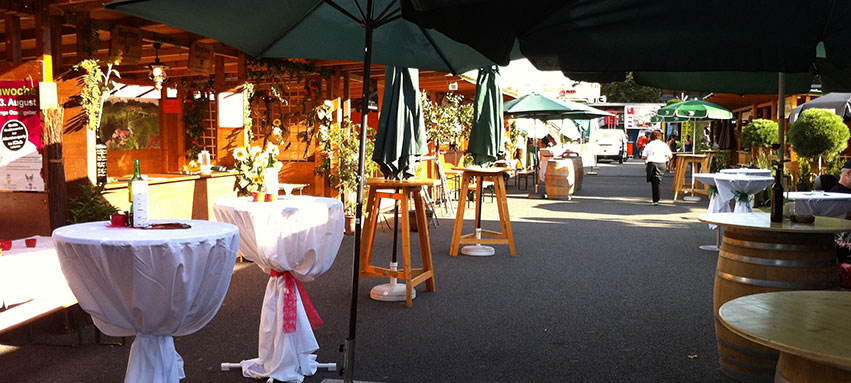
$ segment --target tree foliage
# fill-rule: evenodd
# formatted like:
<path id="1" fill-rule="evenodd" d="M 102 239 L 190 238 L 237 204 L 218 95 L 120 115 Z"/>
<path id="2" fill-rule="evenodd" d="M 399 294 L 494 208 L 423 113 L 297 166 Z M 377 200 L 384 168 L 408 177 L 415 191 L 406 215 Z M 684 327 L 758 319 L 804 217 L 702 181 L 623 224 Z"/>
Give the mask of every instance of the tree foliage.
<path id="1" fill-rule="evenodd" d="M 789 139 L 795 151 L 801 156 L 813 158 L 822 156 L 829 157 L 846 149 L 849 136 L 849 129 L 843 122 L 842 118 L 827 109 L 808 109 L 801 113 L 798 119 L 789 128 Z"/>
<path id="2" fill-rule="evenodd" d="M 743 147 L 764 146 L 769 146 L 777 142 L 778 136 L 778 125 L 775 121 L 763 119 L 755 119 L 745 127 L 741 135 L 741 138 Z"/>
<path id="3" fill-rule="evenodd" d="M 607 97 L 607 102 L 626 103 L 658 103 L 661 95 L 661 90 L 657 88 L 642 86 L 635 82 L 633 74 L 631 72 L 627 74 L 625 81 L 617 82 L 605 83 L 601 85 L 601 93 Z"/>

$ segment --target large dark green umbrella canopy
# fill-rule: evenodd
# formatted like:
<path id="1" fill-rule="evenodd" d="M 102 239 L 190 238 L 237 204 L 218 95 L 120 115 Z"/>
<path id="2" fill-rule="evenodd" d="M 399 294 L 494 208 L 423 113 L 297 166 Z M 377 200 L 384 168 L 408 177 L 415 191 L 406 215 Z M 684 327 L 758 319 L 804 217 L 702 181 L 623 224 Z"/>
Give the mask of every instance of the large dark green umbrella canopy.
<path id="1" fill-rule="evenodd" d="M 380 167 L 386 178 L 398 179 L 414 176 L 419 157 L 428 152 L 422 106 L 420 100 L 418 71 L 401 67 L 387 66 L 385 80 L 385 91 L 378 126 L 375 146 L 372 158 Z"/>
<path id="2" fill-rule="evenodd" d="M 474 164 L 486 164 L 496 161 L 504 151 L 503 116 L 503 103 L 499 72 L 496 66 L 480 69 L 477 77 L 473 124 L 467 151 L 474 157 Z"/>
<path id="3" fill-rule="evenodd" d="M 830 0 L 777 0 L 773 1 L 705 0 L 563 0 L 489 1 L 487 14 L 506 23 L 494 23 L 492 18 L 471 18 L 463 11 L 482 2 L 478 0 L 429 1 L 425 0 L 402 0 L 403 17 L 428 28 L 434 28 L 459 41 L 469 44 L 501 65 L 507 64 L 514 44 L 518 43 L 522 54 L 539 69 L 572 72 L 660 71 L 669 72 L 696 71 L 726 71 L 807 73 L 815 61 L 817 43 L 824 42 L 827 62 L 839 70 L 851 69 L 851 6 L 851 2 Z M 490 34 L 488 24 L 497 24 L 507 30 L 499 34 Z"/>
<path id="4" fill-rule="evenodd" d="M 286 58 L 331 59 L 363 61 L 365 33 L 359 21 L 361 13 L 358 3 L 363 7 L 365 2 L 309 0 L 203 0 L 123 0 L 109 3 L 105 7 L 175 27 L 220 41 L 257 58 L 269 57 Z M 436 31 L 422 28 L 403 19 L 391 17 L 389 22 L 377 28 L 373 37 L 372 61 L 375 63 L 454 73 L 460 73 L 494 63 L 466 45 L 457 42 Z M 386 15 L 399 14 L 398 0 L 375 0 L 376 13 L 388 9 Z"/>
<path id="5" fill-rule="evenodd" d="M 558 100 L 536 93 L 531 93 L 520 98 L 509 101 L 504 103 L 504 114 L 511 115 L 516 118 L 535 118 L 547 120 L 550 119 L 590 119 L 609 116 L 613 114 L 586 105 L 572 102 Z"/>

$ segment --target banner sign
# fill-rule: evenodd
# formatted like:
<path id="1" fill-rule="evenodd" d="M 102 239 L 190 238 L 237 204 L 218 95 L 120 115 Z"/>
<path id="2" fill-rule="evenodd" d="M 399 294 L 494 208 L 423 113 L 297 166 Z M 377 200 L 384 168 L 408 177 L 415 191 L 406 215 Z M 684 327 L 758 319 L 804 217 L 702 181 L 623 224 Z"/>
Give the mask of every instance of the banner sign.
<path id="1" fill-rule="evenodd" d="M 110 34 L 111 38 L 110 43 L 110 55 L 114 56 L 120 53 L 122 57 L 121 63 L 126 65 L 129 64 L 136 64 L 141 61 L 142 53 L 142 42 L 141 29 L 117 24 L 111 29 Z"/>
<path id="2" fill-rule="evenodd" d="M 41 125 L 38 90 L 35 84 L 29 81 L 0 81 L 0 190 L 17 191 L 44 191 L 44 182 L 42 176 L 43 162 L 41 152 L 42 147 L 41 138 Z"/>
<path id="3" fill-rule="evenodd" d="M 190 73 L 206 75 L 213 73 L 214 45 L 202 43 L 195 41 L 190 47 L 188 66 Z"/>

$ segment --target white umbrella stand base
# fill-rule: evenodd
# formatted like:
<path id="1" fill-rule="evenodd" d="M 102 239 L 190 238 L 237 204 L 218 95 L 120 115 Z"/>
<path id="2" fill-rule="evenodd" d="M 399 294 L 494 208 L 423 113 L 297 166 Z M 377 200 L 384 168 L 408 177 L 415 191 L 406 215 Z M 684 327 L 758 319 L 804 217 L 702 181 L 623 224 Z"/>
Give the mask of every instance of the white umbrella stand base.
<path id="1" fill-rule="evenodd" d="M 472 256 L 491 256 L 495 254 L 494 248 L 487 246 L 482 246 L 480 243 L 475 245 L 465 246 L 461 249 L 461 253 L 465 255 Z M 476 239 L 481 239 L 481 228 L 476 228 Z"/>
<path id="2" fill-rule="evenodd" d="M 721 249 L 716 245 L 700 245 L 699 247 L 701 250 L 718 252 Z"/>
<path id="3" fill-rule="evenodd" d="M 721 231 L 719 227 L 717 227 L 714 229 L 716 232 L 716 244 L 712 245 L 700 245 L 699 247 L 701 250 L 718 252 L 720 249 L 719 245 L 721 241 Z"/>
<path id="4" fill-rule="evenodd" d="M 397 283 L 397 278 L 390 278 L 390 282 L 386 284 L 376 285 L 370 292 L 370 296 L 373 300 L 389 302 L 393 302 L 406 301 L 406 285 Z M 391 271 L 397 271 L 397 263 L 391 262 L 390 267 Z M 412 299 L 416 298 L 416 290 L 412 289 L 411 294 Z"/>
<path id="5" fill-rule="evenodd" d="M 702 200 L 703 199 L 699 196 L 694 195 L 690 195 L 688 196 L 684 196 L 683 199 L 685 201 L 698 202 Z"/>
<path id="6" fill-rule="evenodd" d="M 229 371 L 232 369 L 237 370 L 241 370 L 242 368 L 240 363 L 221 363 L 220 367 L 221 371 Z M 336 363 L 318 363 L 317 368 L 327 369 L 330 371 L 337 371 L 337 367 Z"/>

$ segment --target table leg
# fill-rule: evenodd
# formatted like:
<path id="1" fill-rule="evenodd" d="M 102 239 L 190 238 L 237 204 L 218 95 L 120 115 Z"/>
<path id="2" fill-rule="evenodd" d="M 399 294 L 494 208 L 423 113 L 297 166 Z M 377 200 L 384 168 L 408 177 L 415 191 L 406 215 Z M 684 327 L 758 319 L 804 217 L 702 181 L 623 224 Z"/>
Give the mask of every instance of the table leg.
<path id="1" fill-rule="evenodd" d="M 402 242 L 403 268 L 403 273 L 406 285 L 406 307 L 412 307 L 412 288 L 411 262 L 410 239 L 410 218 L 407 193 L 404 193 L 404 196 L 401 200 L 402 219 L 401 220 L 403 229 Z M 418 230 L 422 230 L 422 228 L 418 228 Z"/>
<path id="2" fill-rule="evenodd" d="M 423 198 L 420 193 L 414 193 L 414 199 L 418 228 L 418 233 L 420 244 L 420 249 L 422 257 L 423 266 L 423 273 L 432 273 L 432 274 L 425 282 L 427 291 L 435 291 L 435 279 L 433 274 L 433 264 L 428 227 L 426 220 L 425 210 Z"/>
<path id="3" fill-rule="evenodd" d="M 174 346 L 173 336 L 162 336 L 142 334 L 137 334 L 135 339 L 131 346 L 129 359 L 124 382 L 177 382 L 185 376 L 183 368 L 183 361 Z"/>
<path id="4" fill-rule="evenodd" d="M 507 195 L 504 182 L 503 184 L 501 177 L 496 181 L 496 189 L 498 210 L 500 218 L 501 230 L 508 242 L 511 257 L 514 257 L 516 254 L 509 212 L 507 202 Z"/>
<path id="5" fill-rule="evenodd" d="M 450 249 L 450 256 L 457 256 L 459 251 L 461 234 L 463 227 L 465 205 L 466 203 L 466 193 L 468 192 L 469 182 L 469 177 L 465 176 L 462 176 L 462 180 L 460 193 L 458 200 L 458 207 L 456 210 L 456 218 L 453 233 L 452 241 Z"/>

